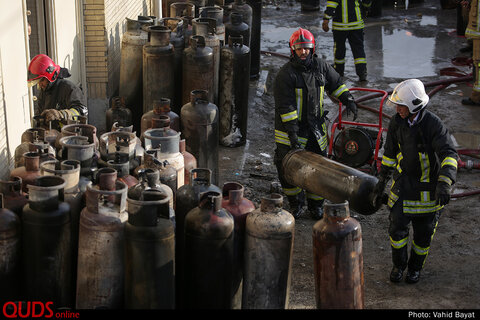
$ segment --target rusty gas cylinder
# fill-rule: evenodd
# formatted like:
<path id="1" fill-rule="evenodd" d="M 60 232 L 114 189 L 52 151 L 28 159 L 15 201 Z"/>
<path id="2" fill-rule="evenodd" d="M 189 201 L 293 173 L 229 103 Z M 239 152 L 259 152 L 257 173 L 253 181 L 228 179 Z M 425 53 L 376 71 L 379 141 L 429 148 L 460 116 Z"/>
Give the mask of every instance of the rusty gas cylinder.
<path id="1" fill-rule="evenodd" d="M 111 99 L 111 106 L 106 112 L 106 130 L 111 130 L 113 124 L 117 122 L 119 126 L 126 127 L 132 125 L 132 113 L 130 109 L 126 107 L 125 101 L 124 97 L 116 96 Z"/>
<path id="2" fill-rule="evenodd" d="M 180 131 L 180 120 L 179 115 L 171 110 L 171 99 L 167 98 L 161 98 L 153 101 L 153 106 L 152 110 L 150 110 L 143 114 L 141 121 L 141 129 L 140 136 L 143 137 L 143 133 L 148 129 L 152 128 L 152 120 L 160 118 L 160 116 L 169 116 L 169 127 L 174 130 L 178 132 Z"/>
<path id="3" fill-rule="evenodd" d="M 230 22 L 226 23 L 225 36 L 226 41 L 225 45 L 228 45 L 228 40 L 229 36 L 237 37 L 242 36 L 244 41 L 241 43 L 248 47 L 246 43 L 250 43 L 250 30 L 248 25 L 243 21 L 243 15 L 239 12 L 232 12 L 230 15 Z M 247 76 L 250 77 L 249 73 Z"/>
<path id="4" fill-rule="evenodd" d="M 232 13 L 237 12 L 241 14 L 243 19 L 242 18 L 243 22 L 247 24 L 249 29 L 249 33 L 248 42 L 246 41 L 243 43 L 247 46 L 250 47 L 250 43 L 252 26 L 252 17 L 253 11 L 251 6 L 244 0 L 235 0 L 232 4 Z"/>
<path id="5" fill-rule="evenodd" d="M 193 3 L 185 2 L 177 1 L 179 2 L 174 2 L 170 4 L 170 17 L 176 17 L 180 18 L 184 16 L 187 16 L 194 17 L 195 13 L 195 6 Z"/>
<path id="6" fill-rule="evenodd" d="M 324 206 L 324 217 L 313 226 L 313 249 L 315 282 L 316 306 L 320 309 L 364 309 L 364 287 L 362 241 L 361 228 L 360 223 L 355 219 L 350 217 L 348 201 L 341 203 L 334 203 L 326 202 Z"/>
<path id="7" fill-rule="evenodd" d="M 209 3 L 205 6 L 199 8 L 199 12 L 198 17 L 205 18 L 212 18 L 216 20 L 215 33 L 218 37 L 220 42 L 220 48 L 226 44 L 225 32 L 224 15 L 224 10 L 217 1 L 217 2 L 214 6 Z M 223 6 L 223 0 L 222 3 Z"/>
<path id="8" fill-rule="evenodd" d="M 183 61 L 182 76 L 183 80 L 182 91 L 182 105 L 187 104 L 191 98 L 191 92 L 194 90 L 206 90 L 208 96 L 207 100 L 213 102 L 215 97 L 215 78 L 215 66 L 214 53 L 212 48 L 206 46 L 206 42 L 205 37 L 198 35 L 194 35 L 190 37 L 190 46 L 183 51 Z"/>
<path id="9" fill-rule="evenodd" d="M 154 167 L 145 167 L 147 168 L 142 168 L 137 171 L 138 183 L 135 185 L 130 187 L 127 194 L 129 198 L 137 200 L 141 200 L 141 196 L 144 191 L 153 189 L 163 193 L 167 197 L 169 198 L 169 204 L 172 209 L 174 208 L 174 193 L 172 189 L 169 185 L 164 184 L 160 179 L 160 174 L 158 169 Z M 174 213 L 171 214 L 174 216 Z"/>
<path id="10" fill-rule="evenodd" d="M 193 35 L 203 36 L 205 40 L 205 46 L 211 48 L 213 51 L 214 77 L 213 82 L 213 98 L 212 102 L 218 106 L 219 81 L 220 59 L 220 50 L 221 46 L 219 38 L 215 32 L 216 28 L 216 20 L 213 18 L 194 18 L 192 21 L 192 25 Z"/>
<path id="11" fill-rule="evenodd" d="M 348 200 L 350 208 L 360 214 L 366 215 L 370 215 L 376 212 L 379 208 L 380 204 L 373 206 L 373 190 L 378 180 L 376 177 L 327 158 L 318 154 L 305 150 L 300 149 L 289 152 L 284 158 L 282 164 L 285 178 L 290 184 L 304 189 L 309 192 L 323 197 L 333 202 L 339 203 Z"/>
<path id="12" fill-rule="evenodd" d="M 21 178 L 22 182 L 22 191 L 28 194 L 27 184 L 34 184 L 35 179 L 41 175 L 39 165 L 40 158 L 39 153 L 35 152 L 27 152 L 23 154 L 25 165 L 14 169 L 10 172 L 10 177 L 17 176 Z"/>
<path id="13" fill-rule="evenodd" d="M 6 208 L 4 206 L 3 194 L 0 194 L 0 281 L 2 288 L 0 291 L 0 302 L 11 301 L 16 301 L 21 299 L 20 292 L 21 258 L 21 222 L 19 217 L 13 211 Z"/>
<path id="14" fill-rule="evenodd" d="M 181 139 L 180 142 L 179 146 L 180 152 L 183 156 L 184 157 L 185 175 L 185 184 L 189 184 L 190 182 L 190 171 L 193 169 L 197 168 L 197 161 L 196 159 L 190 152 L 186 151 L 186 143 L 185 139 Z"/>
<path id="15" fill-rule="evenodd" d="M 183 269 L 185 266 L 184 257 L 185 235 L 185 217 L 189 211 L 198 206 L 201 194 L 209 191 L 213 191 L 221 193 L 221 189 L 217 186 L 211 183 L 211 170 L 207 168 L 197 168 L 190 171 L 190 182 L 179 188 L 176 193 L 175 219 L 176 223 L 176 302 L 178 307 L 181 308 L 184 306 L 184 297 L 182 292 L 184 285 Z"/>
<path id="16" fill-rule="evenodd" d="M 222 189 L 223 200 L 222 201 L 222 207 L 228 211 L 234 217 L 234 231 L 233 272 L 232 299 L 232 308 L 237 309 L 241 308 L 243 277 L 244 249 L 245 235 L 245 228 L 247 215 L 251 212 L 255 210 L 254 204 L 249 200 L 244 197 L 244 188 L 240 183 L 234 182 L 225 182 Z"/>
<path id="17" fill-rule="evenodd" d="M 22 215 L 22 256 L 25 298 L 29 301 L 53 301 L 53 306 L 73 308 L 73 292 L 72 288 L 73 266 L 73 258 L 70 211 L 70 205 L 64 201 L 64 190 L 66 183 L 62 177 L 56 176 L 40 176 L 31 184 L 27 185 L 29 197 L 28 203 L 24 207 Z"/>
<path id="18" fill-rule="evenodd" d="M 248 47 L 243 45 L 242 36 L 229 36 L 228 41 L 228 46 L 223 47 L 221 51 L 221 62 L 219 104 L 218 105 L 220 118 L 219 123 L 219 138 L 222 145 L 230 147 L 236 147 L 246 144 L 247 134 L 248 106 L 250 71 L 250 51 Z"/>
<path id="19" fill-rule="evenodd" d="M 81 167 L 80 172 L 81 176 L 90 176 L 93 168 L 97 166 L 98 153 L 95 146 L 95 142 L 90 142 L 88 137 L 84 136 L 66 136 L 59 139 L 62 147 L 61 154 L 62 152 L 61 160 L 75 160 L 79 161 Z"/>
<path id="20" fill-rule="evenodd" d="M 26 193 L 22 191 L 22 181 L 21 177 L 15 176 L 11 176 L 9 180 L 0 180 L 0 193 L 3 194 L 3 203 L 4 207 L 12 211 L 21 217 L 24 205 L 27 204 L 28 201 Z"/>
<path id="21" fill-rule="evenodd" d="M 122 182 L 126 184 L 128 189 L 129 188 L 139 183 L 136 177 L 130 174 L 130 165 L 128 153 L 115 152 L 114 159 L 107 161 L 107 167 L 114 168 L 117 172 L 117 180 Z"/>
<path id="22" fill-rule="evenodd" d="M 143 113 L 143 46 L 148 43 L 148 33 L 142 26 L 153 25 L 153 20 L 148 17 L 138 16 L 137 20 L 126 18 L 126 31 L 122 34 L 119 88 L 119 92 L 120 96 L 124 97 L 126 105 L 132 112 L 132 121 L 136 131 L 139 133 L 141 116 Z"/>
<path id="23" fill-rule="evenodd" d="M 174 309 L 175 305 L 175 242 L 174 225 L 170 218 L 169 197 L 158 190 L 151 189 L 144 191 L 139 200 L 127 198 L 128 221 L 125 226 L 125 307 L 129 309 Z"/>
<path id="24" fill-rule="evenodd" d="M 163 98 L 174 99 L 175 84 L 174 55 L 173 46 L 170 42 L 171 31 L 167 26 L 155 25 L 146 28 L 149 34 L 149 42 L 143 46 L 143 114 L 153 109 L 154 102 Z"/>
<path id="25" fill-rule="evenodd" d="M 295 220 L 291 214 L 283 209 L 283 197 L 279 194 L 273 193 L 269 196 L 262 198 L 260 208 L 248 214 L 246 223 L 243 290 L 242 295 L 242 309 L 287 309 L 289 297 L 295 225 Z"/>
<path id="26" fill-rule="evenodd" d="M 185 220 L 185 264 L 184 275 L 185 279 L 183 291 L 185 298 L 185 309 L 231 309 L 232 305 L 231 295 L 232 288 L 233 251 L 234 221 L 232 215 L 221 207 L 222 201 L 222 193 L 214 192 L 206 192 L 201 195 L 198 206 L 187 213 Z"/>
<path id="27" fill-rule="evenodd" d="M 86 192 L 86 207 L 81 211 L 79 230 L 78 264 L 77 277 L 76 308 L 83 309 L 95 309 L 99 308 L 110 309 L 122 308 L 124 303 L 124 227 L 128 217 L 126 210 L 127 186 L 122 182 L 117 180 L 117 172 L 111 168 L 100 168 L 97 174 L 97 181 L 96 185 L 88 184 Z"/>
<path id="28" fill-rule="evenodd" d="M 198 167 L 209 168 L 212 172 L 212 183 L 216 184 L 218 180 L 219 127 L 219 122 L 218 107 L 208 100 L 208 93 L 204 90 L 193 90 L 190 94 L 190 103 L 185 104 L 181 110 L 182 134 L 186 141 L 186 150 L 192 154 L 197 159 Z"/>

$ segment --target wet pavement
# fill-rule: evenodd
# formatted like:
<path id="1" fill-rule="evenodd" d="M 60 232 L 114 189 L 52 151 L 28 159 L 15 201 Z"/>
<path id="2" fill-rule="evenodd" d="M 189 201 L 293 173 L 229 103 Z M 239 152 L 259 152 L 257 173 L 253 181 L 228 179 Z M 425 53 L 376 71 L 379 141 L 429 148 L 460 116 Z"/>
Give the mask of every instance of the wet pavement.
<path id="1" fill-rule="evenodd" d="M 365 22 L 365 48 L 367 59 L 368 78 L 366 82 L 359 82 L 355 72 L 352 53 L 347 43 L 347 49 L 344 81 L 349 88 L 356 87 L 390 90 L 398 83 L 407 78 L 420 78 L 425 84 L 453 77 L 441 75 L 441 69 L 452 68 L 461 75 L 471 73 L 469 66 L 452 65 L 452 59 L 459 56 L 468 56 L 468 53 L 460 54 L 458 50 L 466 44 L 465 38 L 457 35 L 456 28 L 456 9 L 441 9 L 440 1 L 428 0 L 410 2 L 407 9 L 404 2 L 384 1 L 381 17 L 366 17 Z M 272 99 L 271 84 L 277 71 L 286 61 L 289 54 L 288 39 L 293 32 L 300 27 L 310 30 L 316 38 L 316 53 L 333 64 L 333 37 L 331 31 L 325 33 L 321 28 L 322 19 L 326 1 L 322 0 L 320 11 L 301 12 L 299 1 L 263 1 L 261 35 L 261 73 L 259 79 L 250 82 L 249 124 L 247 144 L 243 147 L 231 148 L 220 147 L 220 184 L 228 180 L 241 178 L 247 166 L 251 163 L 262 170 L 273 162 L 273 135 L 264 137 L 264 131 L 258 132 L 258 126 L 268 125 L 274 114 Z M 462 108 L 462 117 L 478 117 L 474 107 L 464 107 L 459 101 L 471 91 L 471 83 L 452 84 L 432 98 L 431 105 L 440 103 Z M 464 131 L 463 120 L 457 119 L 455 111 L 436 110 L 444 121 L 451 122 L 451 130 Z M 361 112 L 358 121 L 369 122 L 378 121 L 377 115 L 367 115 L 363 112 L 364 119 Z M 263 148 L 263 152 L 258 152 L 257 139 L 272 146 Z M 327 102 L 326 108 L 336 113 L 338 106 Z M 372 100 L 373 108 L 379 108 L 379 100 Z M 276 171 L 269 170 L 266 177 L 271 178 L 270 174 L 275 175 Z M 469 130 L 478 131 L 478 125 L 474 124 Z M 262 119 L 261 112 L 267 112 L 267 119 Z M 384 112 L 393 114 L 391 109 Z"/>

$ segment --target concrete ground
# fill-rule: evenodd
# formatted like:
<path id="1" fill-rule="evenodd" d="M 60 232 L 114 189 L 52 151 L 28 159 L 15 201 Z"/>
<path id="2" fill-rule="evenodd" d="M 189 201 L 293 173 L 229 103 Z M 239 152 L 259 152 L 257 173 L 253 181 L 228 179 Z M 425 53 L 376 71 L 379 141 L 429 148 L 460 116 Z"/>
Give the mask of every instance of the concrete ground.
<path id="1" fill-rule="evenodd" d="M 388 278 L 391 267 L 390 247 L 388 236 L 388 210 L 384 207 L 372 216 L 363 216 L 351 212 L 362 226 L 365 291 L 364 297 L 366 309 L 429 309 L 429 318 L 435 317 L 430 310 L 447 309 L 475 309 L 480 307 L 479 247 L 480 233 L 478 227 L 480 220 L 479 195 L 464 196 L 464 192 L 477 191 L 480 187 L 479 171 L 460 168 L 454 192 L 455 196 L 442 214 L 420 282 L 414 285 L 391 283 Z M 420 78 L 427 86 L 427 92 L 436 88 L 437 81 L 454 79 L 458 76 L 471 74 L 470 65 L 454 65 L 451 59 L 462 56 L 468 57 L 468 53 L 462 54 L 458 50 L 466 44 L 465 38 L 457 36 L 456 9 L 441 9 L 439 0 L 417 0 L 407 6 L 403 1 L 384 3 L 381 17 L 366 18 L 365 33 L 365 45 L 368 67 L 368 81 L 359 83 L 354 71 L 353 58 L 347 45 L 345 82 L 349 88 L 357 87 L 390 90 L 398 83 L 407 78 Z M 288 59 L 277 54 L 289 55 L 288 38 L 299 26 L 310 30 L 316 38 L 317 53 L 329 62 L 333 63 L 333 38 L 331 32 L 325 33 L 321 28 L 322 13 L 326 2 L 322 0 L 320 11 L 301 12 L 299 2 L 287 0 L 267 1 L 263 2 L 262 19 L 261 49 L 266 53 L 261 56 L 261 73 L 259 79 L 250 82 L 250 91 L 248 140 L 246 146 L 234 148 L 221 147 L 219 159 L 220 167 L 219 185 L 226 181 L 238 181 L 246 187 L 245 195 L 259 207 L 260 198 L 270 193 L 270 183 L 278 182 L 276 170 L 273 164 L 274 142 L 274 107 L 272 91 L 272 84 L 278 70 Z M 428 108 L 435 113 L 444 121 L 458 145 L 458 149 L 480 149 L 480 107 L 465 106 L 460 103 L 461 99 L 468 96 L 471 90 L 471 81 L 450 84 L 432 95 Z M 311 309 L 316 308 L 313 269 L 312 242 L 312 228 L 315 222 L 307 215 L 296 220 L 296 229 L 289 305 L 289 309 Z M 365 108 L 360 108 L 358 121 L 378 124 L 379 114 Z M 326 107 L 330 112 L 330 125 L 334 122 L 338 106 L 327 99 Z M 381 101 L 377 98 L 361 102 L 364 106 L 378 110 Z M 395 114 L 393 110 L 384 109 L 383 127 L 388 127 L 388 116 Z M 461 155 L 463 161 L 471 160 L 478 162 L 478 158 Z M 354 91 L 354 96 L 358 99 L 364 93 Z M 449 70 L 449 75 L 443 75 L 442 71 Z"/>

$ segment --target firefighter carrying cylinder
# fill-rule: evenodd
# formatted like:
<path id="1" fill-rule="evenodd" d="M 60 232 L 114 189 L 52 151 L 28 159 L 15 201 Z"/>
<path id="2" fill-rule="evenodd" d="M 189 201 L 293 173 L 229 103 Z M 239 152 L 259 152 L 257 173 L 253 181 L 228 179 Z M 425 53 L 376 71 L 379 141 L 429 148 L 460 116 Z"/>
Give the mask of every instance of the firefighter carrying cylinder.
<path id="1" fill-rule="evenodd" d="M 287 182 L 300 188 L 304 189 L 308 192 L 321 196 L 333 202 L 338 203 L 348 200 L 351 209 L 360 214 L 367 215 L 375 213 L 379 208 L 380 204 L 373 206 L 373 190 L 378 180 L 376 177 L 367 174 L 309 151 L 303 150 L 295 150 L 288 153 L 283 160 L 284 176 Z"/>

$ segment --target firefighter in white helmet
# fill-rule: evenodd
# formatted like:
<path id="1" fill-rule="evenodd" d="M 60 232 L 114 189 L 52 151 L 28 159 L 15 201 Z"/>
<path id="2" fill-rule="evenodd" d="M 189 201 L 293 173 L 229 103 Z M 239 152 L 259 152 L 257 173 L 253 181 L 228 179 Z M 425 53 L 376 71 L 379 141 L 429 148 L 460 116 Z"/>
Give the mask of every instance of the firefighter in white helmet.
<path id="1" fill-rule="evenodd" d="M 425 92 L 424 84 L 419 79 L 409 79 L 398 84 L 388 99 L 387 106 L 395 106 L 397 113 L 391 120 L 388 128 L 381 168 L 378 176 L 379 180 L 374 190 L 378 200 L 384 198 L 390 210 L 390 221 L 389 232 L 393 265 L 390 275 L 391 282 L 400 282 L 403 278 L 403 272 L 408 267 L 407 275 L 405 279 L 406 283 L 415 283 L 419 280 L 420 272 L 424 265 L 441 212 L 450 199 L 451 186 L 455 183 L 458 157 L 447 129 L 438 117 L 425 108 L 429 101 L 429 96 Z M 407 248 L 410 221 L 413 228 L 413 239 L 409 257 Z M 393 172 L 393 179 L 389 194 L 382 197 L 387 183 Z"/>

